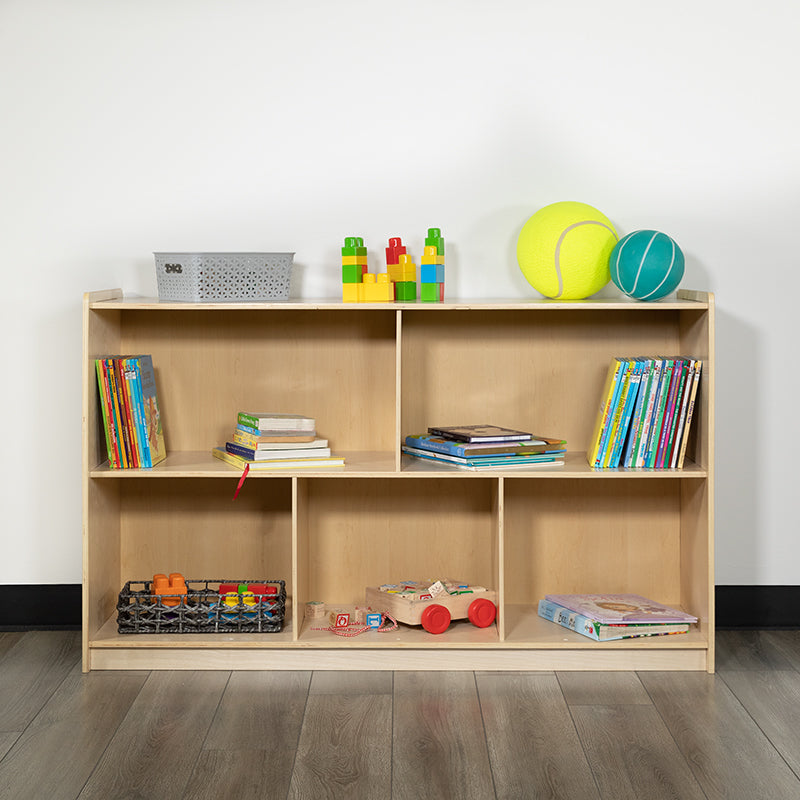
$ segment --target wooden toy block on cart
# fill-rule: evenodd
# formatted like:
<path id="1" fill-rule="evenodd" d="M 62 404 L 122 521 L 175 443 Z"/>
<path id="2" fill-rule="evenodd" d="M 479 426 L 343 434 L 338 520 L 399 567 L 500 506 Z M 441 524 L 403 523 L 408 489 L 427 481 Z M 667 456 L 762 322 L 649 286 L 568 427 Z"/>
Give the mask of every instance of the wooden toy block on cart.
<path id="1" fill-rule="evenodd" d="M 403 584 L 389 584 L 379 587 L 367 587 L 366 592 L 366 604 L 373 610 L 388 614 L 399 622 L 410 625 L 421 625 L 427 632 L 436 634 L 443 633 L 449 626 L 451 620 L 467 619 L 477 627 L 488 627 L 495 621 L 497 609 L 497 592 L 480 587 L 449 581 L 432 583 L 424 582 L 410 582 Z"/>

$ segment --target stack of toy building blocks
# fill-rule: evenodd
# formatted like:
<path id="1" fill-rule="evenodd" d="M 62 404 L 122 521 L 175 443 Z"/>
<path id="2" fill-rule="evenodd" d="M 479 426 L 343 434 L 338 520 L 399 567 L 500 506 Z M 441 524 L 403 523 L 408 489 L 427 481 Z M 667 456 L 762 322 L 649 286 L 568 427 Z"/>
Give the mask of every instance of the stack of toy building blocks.
<path id="1" fill-rule="evenodd" d="M 437 228 L 429 228 L 425 241 L 424 252 L 421 262 L 421 268 L 420 299 L 424 302 L 444 302 L 444 240 L 441 235 L 441 230 Z"/>
<path id="2" fill-rule="evenodd" d="M 394 298 L 394 291 L 392 283 L 387 273 L 374 274 L 367 271 L 367 250 L 362 237 L 346 237 L 344 247 L 341 248 L 342 258 L 342 270 L 343 302 L 360 302 L 364 303 L 385 302 L 391 302 Z"/>
<path id="3" fill-rule="evenodd" d="M 394 300 L 400 302 L 409 302 L 417 300 L 417 280 L 416 267 L 411 256 L 408 255 L 400 237 L 389 238 L 389 245 L 386 249 L 387 272 L 390 279 L 394 284 Z"/>
<path id="4" fill-rule="evenodd" d="M 368 268 L 367 250 L 362 237 L 347 237 L 342 248 L 342 302 L 364 303 L 401 302 L 413 302 L 418 299 L 416 266 L 399 237 L 390 238 L 386 251 L 387 273 L 369 273 Z M 429 228 L 424 247 L 424 254 L 421 264 L 419 299 L 425 302 L 444 302 L 444 241 L 439 228 Z"/>

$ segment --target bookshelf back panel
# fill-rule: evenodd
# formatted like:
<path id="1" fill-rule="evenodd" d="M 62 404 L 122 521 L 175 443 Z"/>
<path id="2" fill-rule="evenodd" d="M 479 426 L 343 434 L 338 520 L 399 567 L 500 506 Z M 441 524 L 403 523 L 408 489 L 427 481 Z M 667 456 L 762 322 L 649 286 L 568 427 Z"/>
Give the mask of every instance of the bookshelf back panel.
<path id="1" fill-rule="evenodd" d="M 567 439 L 569 450 L 585 450 L 589 442 L 609 363 L 614 356 L 680 353 L 681 345 L 678 333 L 677 310 L 645 315 L 639 311 L 591 311 L 545 312 L 475 310 L 442 314 L 403 312 L 402 434 L 424 432 L 431 425 L 464 424 L 468 422 L 489 422 Z"/>
<path id="2" fill-rule="evenodd" d="M 681 604 L 681 521 L 680 482 L 673 480 L 648 480 L 583 481 L 577 480 L 529 481 L 505 478 L 505 599 L 507 603 L 535 604 L 548 593 L 634 592 L 668 603 Z"/>
<path id="3" fill-rule="evenodd" d="M 329 603 L 363 603 L 365 587 L 408 580 L 451 578 L 496 588 L 497 568 L 496 482 L 491 480 L 320 480 L 307 481 L 307 513 L 304 527 L 308 538 L 308 558 L 301 600 L 319 600 Z"/>
<path id="4" fill-rule="evenodd" d="M 287 593 L 291 594 L 291 480 L 246 481 L 236 501 L 231 501 L 238 479 L 229 480 L 197 479 L 162 480 L 132 479 L 121 481 L 121 544 L 120 589 L 125 581 L 150 579 L 154 573 L 180 572 L 188 579 L 247 578 L 284 579 L 287 585 Z"/>
<path id="5" fill-rule="evenodd" d="M 396 326 L 393 312 L 374 312 L 190 311 L 154 313 L 128 311 L 124 316 L 123 348 L 128 352 L 147 352 L 153 355 L 168 450 L 206 450 L 231 438 L 238 410 L 304 414 L 315 418 L 319 435 L 330 440 L 332 450 L 393 450 L 395 422 Z"/>

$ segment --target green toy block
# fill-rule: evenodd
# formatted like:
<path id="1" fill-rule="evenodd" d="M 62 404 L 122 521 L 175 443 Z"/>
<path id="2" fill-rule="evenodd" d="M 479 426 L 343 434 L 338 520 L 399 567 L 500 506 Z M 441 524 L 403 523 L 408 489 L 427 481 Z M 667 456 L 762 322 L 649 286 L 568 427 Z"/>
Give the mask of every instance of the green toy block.
<path id="1" fill-rule="evenodd" d="M 395 283 L 395 300 L 399 302 L 405 302 L 416 301 L 417 297 L 416 281 L 400 281 Z"/>
<path id="2" fill-rule="evenodd" d="M 361 283 L 362 281 L 363 269 L 361 265 L 353 264 L 349 264 L 345 265 L 342 265 L 342 283 Z"/>
<path id="3" fill-rule="evenodd" d="M 440 302 L 440 284 L 436 283 L 420 283 L 420 300 L 424 302 Z"/>
<path id="4" fill-rule="evenodd" d="M 345 246 L 341 248 L 341 256 L 350 256 L 367 255 L 367 248 L 364 246 Z"/>
<path id="5" fill-rule="evenodd" d="M 430 236 L 425 238 L 424 246 L 435 246 L 437 249 L 437 255 L 444 256 L 444 239 L 441 237 L 432 237 Z"/>
<path id="6" fill-rule="evenodd" d="M 364 245 L 364 239 L 361 237 L 346 237 L 344 240 L 344 245 L 341 249 L 341 256 L 350 256 L 367 255 L 367 249 Z"/>

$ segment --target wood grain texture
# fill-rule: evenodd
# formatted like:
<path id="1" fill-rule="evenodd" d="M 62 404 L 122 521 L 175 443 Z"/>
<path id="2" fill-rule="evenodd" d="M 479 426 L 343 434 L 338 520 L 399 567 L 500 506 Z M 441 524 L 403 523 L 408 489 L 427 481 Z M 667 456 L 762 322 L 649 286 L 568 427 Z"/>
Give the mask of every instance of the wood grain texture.
<path id="1" fill-rule="evenodd" d="M 572 706 L 571 712 L 602 797 L 611 800 L 659 800 L 663 798 L 687 800 L 704 800 L 705 796 L 655 708 L 651 706 L 619 705 L 615 706 Z"/>
<path id="2" fill-rule="evenodd" d="M 309 691 L 310 695 L 327 694 L 341 694 L 346 695 L 369 694 L 386 694 L 391 695 L 393 691 L 393 677 L 392 672 L 358 671 L 323 671 L 313 673 Z"/>
<path id="3" fill-rule="evenodd" d="M 0 662 L 7 652 L 12 649 L 21 638 L 25 635 L 24 632 L 0 632 Z"/>
<path id="4" fill-rule="evenodd" d="M 18 800 L 38 800 L 42 798 L 77 797 L 145 682 L 148 673 L 98 672 L 83 677 L 78 663 L 20 737 L 7 757 L 0 762 L 0 797 Z"/>
<path id="5" fill-rule="evenodd" d="M 757 670 L 772 669 L 783 670 L 792 669 L 793 665 L 781 644 L 782 640 L 766 631 L 752 630 L 729 630 L 716 632 L 716 669 L 721 672 L 733 670 Z"/>
<path id="6" fill-rule="evenodd" d="M 230 798 L 237 800 L 261 800 L 286 797 L 286 784 L 280 777 L 276 780 L 276 772 L 284 772 L 285 766 L 276 763 L 276 754 L 270 749 L 249 749 L 245 750 L 203 750 L 197 760 L 184 794 L 177 796 L 192 800 L 224 800 Z M 292 760 L 288 761 L 288 772 L 291 773 Z"/>
<path id="7" fill-rule="evenodd" d="M 76 631 L 31 631 L 20 640 L 4 655 L 0 675 L 0 731 L 22 731 L 41 709 L 62 681 L 80 658 L 80 633 Z"/>
<path id="8" fill-rule="evenodd" d="M 346 797 L 350 800 L 366 800 L 391 796 L 391 735 L 392 703 L 389 695 L 343 694 L 318 694 L 309 696 L 294 765 L 288 797 L 298 800 Z"/>
<path id="9" fill-rule="evenodd" d="M 194 800 L 205 798 L 217 800 L 228 797 L 244 800 L 269 797 L 286 797 L 289 785 L 311 677 L 311 672 L 233 672 L 231 676 L 187 786 L 185 796 Z"/>
<path id="10" fill-rule="evenodd" d="M 6 732 L 0 732 L 0 763 L 9 750 L 10 750 L 21 734 L 19 731 L 10 731 Z"/>
<path id="11" fill-rule="evenodd" d="M 800 671 L 800 630 L 769 630 L 763 632 L 763 639 L 769 647 L 780 652 L 787 660 L 792 668 Z"/>
<path id="12" fill-rule="evenodd" d="M 80 795 L 81 800 L 97 799 L 134 800 L 159 800 L 170 797 L 181 797 L 210 726 L 229 677 L 229 672 L 171 672 L 151 673 L 133 705 L 129 714 L 119 728 Z"/>
<path id="13" fill-rule="evenodd" d="M 27 632 L 16 637 L 0 663 L 0 687 L 5 701 L 17 693 L 28 698 L 14 707 L 25 728 L 0 732 L 0 795 L 3 799 L 168 798 L 192 800 L 270 798 L 450 798 L 595 797 L 644 800 L 704 797 L 750 800 L 800 798 L 800 759 L 794 721 L 800 702 L 800 670 L 751 669 L 757 663 L 793 664 L 797 632 L 765 631 L 758 636 L 726 636 L 727 661 L 740 667 L 718 674 L 666 672 L 611 673 L 335 672 L 96 672 L 81 675 L 75 645 L 66 659 L 64 632 Z M 53 664 L 72 662 L 66 676 L 57 682 Z M 276 750 L 276 738 L 283 739 L 284 750 Z"/>
<path id="14" fill-rule="evenodd" d="M 796 671 L 768 670 L 770 671 L 741 671 L 725 673 L 723 677 L 726 684 L 731 688 L 747 711 L 796 774 L 800 777 L 800 740 L 797 723 L 800 706 L 800 674 Z"/>
<path id="15" fill-rule="evenodd" d="M 562 798 L 566 800 L 598 798 L 599 793 L 557 680 L 551 673 L 509 674 L 481 674 L 476 676 L 492 772 L 497 798 Z"/>
<path id="16" fill-rule="evenodd" d="M 768 797 L 777 800 L 800 798 L 800 782 L 744 707 L 722 679 L 699 673 L 642 673 L 641 680 L 696 778 L 708 798 L 740 797 L 745 798 Z M 742 677 L 749 685 L 752 672 L 742 676 L 737 673 L 734 678 Z"/>
<path id="17" fill-rule="evenodd" d="M 629 704 L 650 705 L 651 701 L 637 674 L 633 672 L 558 672 L 558 681 L 567 703 L 571 705 L 582 705 L 593 704 L 606 705 Z"/>
<path id="18" fill-rule="evenodd" d="M 495 794 L 474 675 L 470 673 L 441 673 L 397 672 L 395 676 L 392 772 L 392 800 L 417 800 L 422 797 L 457 797 L 461 800 L 484 800 Z"/>
<path id="19" fill-rule="evenodd" d="M 261 750 L 295 748 L 298 740 L 311 676 L 310 672 L 291 672 L 233 672 L 231 676 L 204 743 L 204 749 L 229 751 L 252 749 Z"/>

